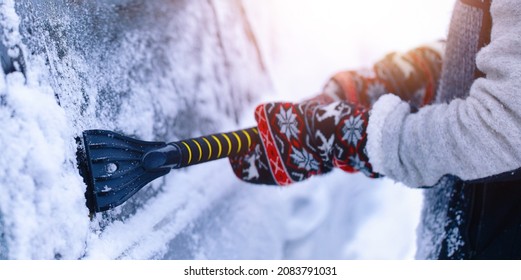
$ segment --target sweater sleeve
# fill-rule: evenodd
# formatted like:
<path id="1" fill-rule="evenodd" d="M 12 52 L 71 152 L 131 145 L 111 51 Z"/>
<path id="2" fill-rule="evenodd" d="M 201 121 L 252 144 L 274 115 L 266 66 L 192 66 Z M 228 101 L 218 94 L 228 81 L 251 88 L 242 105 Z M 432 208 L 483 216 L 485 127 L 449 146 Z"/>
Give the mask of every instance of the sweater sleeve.
<path id="1" fill-rule="evenodd" d="M 493 22 L 490 44 L 477 53 L 476 65 L 486 76 L 475 80 L 466 99 L 456 99 L 449 103 L 425 106 L 415 113 L 410 113 L 410 106 L 394 95 L 384 95 L 374 104 L 368 126 L 368 138 L 367 151 L 371 163 L 375 171 L 413 187 L 434 185 L 443 175 L 451 174 L 466 180 L 480 179 L 519 168 L 521 163 L 521 35 L 521 6 L 517 0 L 498 0 L 492 2 L 491 11 Z"/>

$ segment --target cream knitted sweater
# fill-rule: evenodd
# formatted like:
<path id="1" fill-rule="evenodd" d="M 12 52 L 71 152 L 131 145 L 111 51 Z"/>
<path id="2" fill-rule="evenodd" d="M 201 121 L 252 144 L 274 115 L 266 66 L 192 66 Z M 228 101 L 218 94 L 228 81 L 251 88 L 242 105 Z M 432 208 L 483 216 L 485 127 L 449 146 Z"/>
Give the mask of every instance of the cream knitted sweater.
<path id="1" fill-rule="evenodd" d="M 480 50 L 476 58 L 476 65 L 485 76 L 474 81 L 466 98 L 453 100 L 447 104 L 439 104 L 423 107 L 417 113 L 412 113 L 408 104 L 392 94 L 384 95 L 374 104 L 369 121 L 367 151 L 371 163 L 375 171 L 413 187 L 435 185 L 443 175 L 452 174 L 466 180 L 478 179 L 521 168 L 521 0 L 496 0 L 492 2 L 491 11 L 493 24 L 490 44 Z"/>

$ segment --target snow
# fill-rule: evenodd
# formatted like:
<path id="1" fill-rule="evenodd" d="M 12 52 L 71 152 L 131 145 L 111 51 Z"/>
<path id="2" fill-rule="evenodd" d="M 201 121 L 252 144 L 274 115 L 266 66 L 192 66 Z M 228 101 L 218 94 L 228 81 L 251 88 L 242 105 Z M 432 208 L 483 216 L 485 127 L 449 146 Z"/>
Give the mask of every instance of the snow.
<path id="1" fill-rule="evenodd" d="M 49 88 L 25 85 L 23 76 L 19 73 L 14 73 L 0 78 L 7 83 L 0 90 L 3 94 L 5 105 L 0 112 L 3 126 L 0 142 L 1 147 L 7 147 L 0 158 L 0 180 L 1 184 L 0 207 L 3 217 L 3 226 L 8 230 L 7 245 L 11 258 L 36 258 L 61 257 L 72 258 L 82 254 L 85 246 L 85 242 L 68 242 L 72 240 L 83 240 L 87 237 L 88 221 L 85 217 L 88 213 L 84 206 L 82 179 L 77 174 L 73 161 L 75 154 L 74 142 L 66 141 L 73 138 L 69 125 L 63 111 L 56 103 L 52 92 Z M 65 235 L 66 239 L 56 238 Z"/>
<path id="2" fill-rule="evenodd" d="M 406 49 L 444 36 L 453 1 L 359 1 L 309 0 L 261 1 L 243 0 L 244 10 L 224 1 L 147 2 L 113 0 L 105 3 L 79 3 L 67 1 L 5 1 L 0 7 L 1 39 L 12 57 L 16 45 L 22 50 L 27 66 L 25 76 L 18 72 L 0 74 L 0 145 L 3 149 L 0 158 L 0 258 L 19 259 L 379 259 L 411 259 L 416 251 L 415 231 L 421 210 L 421 192 L 387 180 L 370 180 L 359 174 L 351 175 L 338 171 L 285 188 L 253 186 L 237 181 L 226 159 L 174 171 L 145 188 L 124 205 L 89 219 L 84 197 L 85 186 L 76 169 L 76 138 L 84 129 L 99 128 L 115 130 L 147 140 L 169 141 L 253 125 L 253 107 L 260 102 L 278 100 L 297 101 L 318 93 L 329 76 L 338 70 L 367 66 L 389 51 Z M 251 35 L 244 35 L 247 24 L 251 24 L 260 49 L 252 48 Z M 240 14 L 247 14 L 249 23 L 243 21 Z M 32 20 L 35 15 L 42 16 L 40 21 Z"/>

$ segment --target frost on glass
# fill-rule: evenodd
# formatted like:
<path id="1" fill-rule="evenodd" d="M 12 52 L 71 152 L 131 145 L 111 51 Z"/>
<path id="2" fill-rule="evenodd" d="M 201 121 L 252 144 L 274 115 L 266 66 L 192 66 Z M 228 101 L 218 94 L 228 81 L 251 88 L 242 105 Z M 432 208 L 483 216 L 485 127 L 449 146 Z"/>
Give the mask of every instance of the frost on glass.
<path id="1" fill-rule="evenodd" d="M 2 32 L 1 55 L 3 71 L 0 86 L 0 118 L 4 128 L 0 142 L 7 151 L 0 162 L 0 258 L 134 258 L 194 257 L 194 241 L 187 241 L 184 235 L 207 230 L 208 226 L 196 222 L 207 208 L 223 212 L 216 200 L 227 195 L 240 184 L 229 170 L 225 182 L 205 183 L 216 171 L 215 164 L 196 172 L 189 170 L 179 171 L 187 180 L 173 174 L 156 182 L 139 193 L 123 206 L 89 220 L 84 203 L 84 185 L 76 170 L 75 139 L 85 129 L 108 129 L 146 140 L 170 141 L 237 128 L 244 110 L 263 92 L 270 89 L 270 83 L 244 9 L 240 1 L 134 1 L 130 0 L 90 1 L 5 1 L 0 5 Z M 137 246 L 147 233 L 153 236 L 158 245 Z M 102 247 L 103 240 L 117 243 L 112 250 Z M 157 206 L 163 197 L 167 206 L 147 209 L 147 205 Z M 192 206 L 190 200 L 192 196 L 203 197 Z M 124 229 L 117 228 L 133 222 L 137 223 Z M 143 250 L 133 254 L 131 248 Z"/>

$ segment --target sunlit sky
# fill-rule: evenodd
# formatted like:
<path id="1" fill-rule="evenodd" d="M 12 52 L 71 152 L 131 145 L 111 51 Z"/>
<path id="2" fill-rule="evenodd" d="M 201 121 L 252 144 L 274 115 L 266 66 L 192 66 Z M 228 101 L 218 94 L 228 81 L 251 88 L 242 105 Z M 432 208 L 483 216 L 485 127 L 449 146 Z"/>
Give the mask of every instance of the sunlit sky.
<path id="1" fill-rule="evenodd" d="M 393 51 L 405 51 L 416 46 L 446 37 L 454 0 L 396 0 L 392 1 L 380 0 L 366 0 L 362 1 L 346 0 L 266 0 L 260 9 L 258 4 L 249 5 L 253 0 L 245 0 L 247 8 L 253 6 L 257 8 L 248 10 L 253 16 L 253 24 L 259 35 L 262 47 L 271 70 L 278 93 L 292 101 L 317 93 L 329 76 L 340 70 L 357 68 L 370 65 L 387 53 Z"/>

